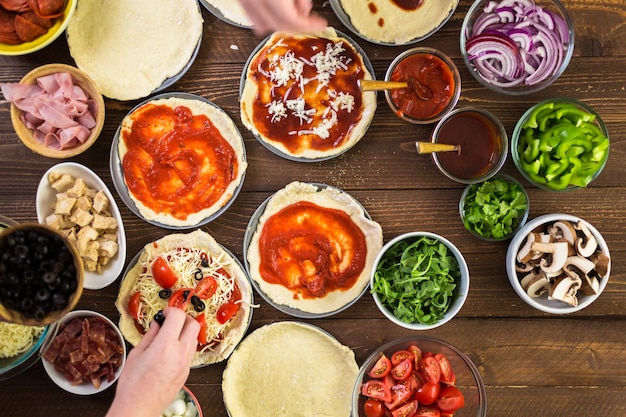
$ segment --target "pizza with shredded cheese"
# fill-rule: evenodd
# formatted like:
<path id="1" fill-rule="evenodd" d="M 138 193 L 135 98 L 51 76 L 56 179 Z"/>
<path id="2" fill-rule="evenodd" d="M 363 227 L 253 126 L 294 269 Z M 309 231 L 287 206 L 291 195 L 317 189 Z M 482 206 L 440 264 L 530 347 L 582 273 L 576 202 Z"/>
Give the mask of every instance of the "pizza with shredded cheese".
<path id="1" fill-rule="evenodd" d="M 122 282 L 116 304 L 120 317 L 119 327 L 128 342 L 136 346 L 158 313 L 168 306 L 179 307 L 201 324 L 197 351 L 192 363 L 192 367 L 215 363 L 227 358 L 245 334 L 250 320 L 253 297 L 250 283 L 239 263 L 208 234 L 200 229 L 188 234 L 172 234 L 145 245 L 135 265 L 130 269 Z"/>
<path id="2" fill-rule="evenodd" d="M 355 145 L 364 135 L 374 115 L 377 103 L 375 94 L 361 92 L 357 82 L 362 79 L 371 79 L 372 75 L 365 64 L 364 57 L 347 38 L 339 36 L 332 28 L 327 28 L 324 32 L 316 35 L 285 33 L 276 33 L 270 36 L 251 58 L 247 68 L 240 101 L 242 122 L 260 141 L 271 149 L 290 157 L 314 160 L 339 155 Z"/>

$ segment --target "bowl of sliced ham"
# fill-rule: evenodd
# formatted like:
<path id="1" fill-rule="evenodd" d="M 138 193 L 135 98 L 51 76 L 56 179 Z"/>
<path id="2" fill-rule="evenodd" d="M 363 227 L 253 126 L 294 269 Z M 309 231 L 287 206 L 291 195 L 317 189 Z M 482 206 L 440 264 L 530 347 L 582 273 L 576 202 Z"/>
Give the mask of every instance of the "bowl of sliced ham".
<path id="1" fill-rule="evenodd" d="M 98 137 L 104 124 L 105 112 L 104 99 L 93 80 L 87 75 L 75 67 L 64 64 L 49 64 L 37 68 L 28 73 L 18 83 L 1 83 L 0 88 L 5 99 L 11 103 L 11 120 L 17 136 L 31 150 L 46 157 L 63 159 L 75 156 L 90 148 Z"/>
<path id="2" fill-rule="evenodd" d="M 125 363 L 126 355 L 126 347 L 121 333 L 116 325 L 105 316 L 97 312 L 88 310 L 76 310 L 69 313 L 59 322 L 59 326 L 56 336 L 43 354 L 43 363 L 45 370 L 54 383 L 68 392 L 79 395 L 89 395 L 101 392 L 113 385 L 121 373 Z"/>

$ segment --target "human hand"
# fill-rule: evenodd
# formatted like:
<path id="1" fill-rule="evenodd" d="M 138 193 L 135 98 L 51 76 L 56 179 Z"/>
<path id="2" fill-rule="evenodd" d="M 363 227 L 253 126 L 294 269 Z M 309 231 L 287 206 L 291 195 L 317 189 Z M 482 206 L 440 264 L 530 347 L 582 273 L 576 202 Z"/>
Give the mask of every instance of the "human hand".
<path id="1" fill-rule="evenodd" d="M 260 35 L 274 31 L 296 31 L 309 32 L 323 30 L 327 25 L 326 20 L 317 14 L 312 12 L 313 3 L 312 0 L 239 0 L 244 7 L 248 16 L 252 20 L 254 32 Z"/>
<path id="2" fill-rule="evenodd" d="M 154 321 L 139 344 L 131 350 L 127 357 L 125 366 L 118 380 L 115 397 L 106 417 L 151 417 L 160 416 L 173 400 L 189 375 L 191 362 L 196 350 L 198 333 L 201 325 L 178 308 L 165 308 L 164 313 L 166 319 L 161 327 Z"/>

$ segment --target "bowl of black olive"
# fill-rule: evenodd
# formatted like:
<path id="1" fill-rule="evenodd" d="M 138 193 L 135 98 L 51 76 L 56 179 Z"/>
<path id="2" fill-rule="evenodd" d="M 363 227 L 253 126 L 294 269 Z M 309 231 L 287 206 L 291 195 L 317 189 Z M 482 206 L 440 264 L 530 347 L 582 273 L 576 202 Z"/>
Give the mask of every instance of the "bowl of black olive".
<path id="1" fill-rule="evenodd" d="M 75 307 L 82 293 L 84 277 L 82 260 L 75 246 L 60 232 L 45 225 L 34 223 L 22 223 L 4 229 L 0 234 L 0 321 L 33 326 L 41 326 L 57 321 Z"/>

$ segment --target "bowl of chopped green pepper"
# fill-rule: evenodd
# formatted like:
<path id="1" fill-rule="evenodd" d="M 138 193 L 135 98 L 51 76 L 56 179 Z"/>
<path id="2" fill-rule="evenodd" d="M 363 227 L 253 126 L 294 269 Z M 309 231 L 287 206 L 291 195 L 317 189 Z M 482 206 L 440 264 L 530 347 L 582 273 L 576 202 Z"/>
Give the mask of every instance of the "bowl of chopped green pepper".
<path id="1" fill-rule="evenodd" d="M 554 191 L 567 191 L 586 187 L 599 176 L 607 162 L 609 151 L 609 136 L 606 126 L 596 111 L 586 104 L 570 98 L 555 98 L 540 102 L 528 109 L 516 124 L 511 140 L 511 153 L 514 164 L 527 181 L 542 189 Z"/>
<path id="2" fill-rule="evenodd" d="M 511 238 L 525 223 L 528 217 L 530 209 L 529 197 L 521 183 L 514 178 L 505 174 L 498 174 L 492 178 L 480 183 L 468 185 L 463 192 L 459 204 L 459 210 L 461 218 L 466 229 L 475 236 L 486 241 L 502 241 Z"/>
<path id="3" fill-rule="evenodd" d="M 371 292 L 375 302 L 382 313 L 395 324 L 411 330 L 426 330 L 438 327 L 451 320 L 461 309 L 466 299 L 469 289 L 469 271 L 464 257 L 453 243 L 441 236 L 428 232 L 409 232 L 396 237 L 384 245 L 375 260 L 370 283 Z"/>

